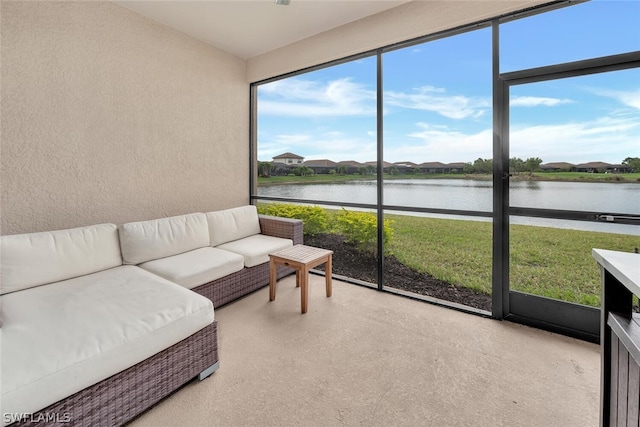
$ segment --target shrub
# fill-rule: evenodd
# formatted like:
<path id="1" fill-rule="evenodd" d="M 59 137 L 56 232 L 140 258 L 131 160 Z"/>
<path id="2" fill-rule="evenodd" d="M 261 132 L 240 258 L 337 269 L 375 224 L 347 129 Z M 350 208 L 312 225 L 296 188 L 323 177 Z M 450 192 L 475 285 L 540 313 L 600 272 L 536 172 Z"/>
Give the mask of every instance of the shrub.
<path id="1" fill-rule="evenodd" d="M 357 245 L 359 249 L 372 253 L 377 253 L 377 218 L 375 214 L 366 212 L 360 212 L 348 211 L 343 208 L 341 212 L 336 216 L 336 230 L 345 237 L 345 241 L 353 243 Z M 383 235 L 385 251 L 387 252 L 393 236 L 392 224 L 393 220 L 384 220 L 383 229 Z"/>
<path id="2" fill-rule="evenodd" d="M 299 166 L 293 170 L 294 175 L 297 176 L 310 176 L 314 175 L 314 170 L 306 166 L 302 165 L 303 166 Z"/>
<path id="3" fill-rule="evenodd" d="M 258 212 L 261 214 L 289 218 L 299 219 L 303 221 L 304 235 L 314 235 L 328 231 L 329 225 L 329 215 L 325 209 L 317 206 L 309 206 L 289 204 L 279 203 L 271 203 L 258 206 Z"/>

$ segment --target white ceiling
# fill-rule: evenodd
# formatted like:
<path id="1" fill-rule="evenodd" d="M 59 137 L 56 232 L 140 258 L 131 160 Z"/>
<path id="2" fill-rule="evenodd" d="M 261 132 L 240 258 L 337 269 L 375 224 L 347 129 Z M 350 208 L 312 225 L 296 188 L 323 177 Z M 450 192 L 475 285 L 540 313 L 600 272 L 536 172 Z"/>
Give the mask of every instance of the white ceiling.
<path id="1" fill-rule="evenodd" d="M 244 59 L 247 59 L 334 28 L 400 5 L 410 0 L 292 0 L 289 6 L 276 5 L 274 0 L 220 0 L 216 1 L 198 0 L 113 0 L 118 4 Z"/>

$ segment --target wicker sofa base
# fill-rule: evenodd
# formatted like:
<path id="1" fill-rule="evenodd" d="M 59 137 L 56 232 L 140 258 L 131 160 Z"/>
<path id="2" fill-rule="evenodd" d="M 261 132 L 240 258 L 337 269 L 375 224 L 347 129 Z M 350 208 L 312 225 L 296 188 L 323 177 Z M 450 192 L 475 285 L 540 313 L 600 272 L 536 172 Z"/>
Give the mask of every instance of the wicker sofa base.
<path id="1" fill-rule="evenodd" d="M 217 308 L 244 296 L 269 284 L 269 262 L 252 267 L 246 267 L 239 271 L 192 289 L 194 291 L 210 299 L 215 307 Z M 278 279 L 295 272 L 294 270 L 287 267 L 278 266 Z"/>
<path id="2" fill-rule="evenodd" d="M 131 420 L 194 378 L 211 374 L 218 366 L 217 321 L 206 327 L 182 341 L 129 368 L 10 425 L 13 426 L 120 426 Z M 192 289 L 211 300 L 215 309 L 269 284 L 269 261 L 254 267 L 245 267 L 240 271 Z M 259 220 L 262 234 L 290 239 L 296 244 L 303 244 L 303 223 L 299 220 L 259 215 Z M 291 274 L 294 270 L 279 266 L 278 279 Z"/>
<path id="3" fill-rule="evenodd" d="M 216 308 L 242 297 L 269 284 L 269 261 L 252 267 L 246 267 L 239 271 L 192 289 L 194 291 L 210 299 Z M 303 224 L 302 220 L 259 215 L 259 221 L 262 235 L 291 239 L 294 245 L 303 243 Z M 296 271 L 279 265 L 277 277 L 279 279 Z"/>
<path id="4" fill-rule="evenodd" d="M 214 322 L 189 337 L 135 365 L 21 420 L 10 426 L 119 426 L 131 420 L 182 386 L 198 376 L 202 372 L 218 363 L 217 321 Z"/>

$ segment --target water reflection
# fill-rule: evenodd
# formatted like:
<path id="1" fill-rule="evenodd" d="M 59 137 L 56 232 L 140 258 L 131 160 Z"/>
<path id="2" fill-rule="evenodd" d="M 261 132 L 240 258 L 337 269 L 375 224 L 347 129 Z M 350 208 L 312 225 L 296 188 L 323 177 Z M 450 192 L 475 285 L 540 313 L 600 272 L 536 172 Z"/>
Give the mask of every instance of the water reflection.
<path id="1" fill-rule="evenodd" d="M 512 181 L 510 185 L 510 206 L 549 209 L 624 213 L 640 215 L 640 183 L 594 183 L 572 182 L 522 181 Z M 392 206 L 478 211 L 491 213 L 493 193 L 491 181 L 456 179 L 420 180 L 386 180 L 383 189 L 384 204 Z M 362 180 L 328 184 L 297 184 L 264 186 L 258 187 L 258 195 L 299 199 L 329 201 L 348 204 L 353 203 L 375 204 L 377 200 L 377 188 L 375 180 Z M 579 224 L 575 221 L 512 218 L 512 222 L 545 225 L 544 221 L 554 221 L 553 226 L 565 228 L 576 228 Z M 617 231 L 622 233 L 637 234 L 640 227 L 631 225 L 626 227 L 615 224 L 593 223 L 579 223 L 587 227 L 595 227 L 593 231 L 620 227 L 626 231 Z"/>

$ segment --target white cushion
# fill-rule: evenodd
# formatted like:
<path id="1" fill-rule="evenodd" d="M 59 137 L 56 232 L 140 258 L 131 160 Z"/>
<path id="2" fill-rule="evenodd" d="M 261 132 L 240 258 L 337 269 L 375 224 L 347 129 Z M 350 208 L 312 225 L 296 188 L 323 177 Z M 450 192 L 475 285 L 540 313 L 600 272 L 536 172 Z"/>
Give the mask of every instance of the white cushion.
<path id="1" fill-rule="evenodd" d="M 212 302 L 208 299 L 135 266 L 121 266 L 97 273 L 2 296 L 3 322 L 2 329 L 2 357 L 0 363 L 2 412 L 7 413 L 33 413 L 146 359 L 198 331 L 214 320 Z"/>
<path id="2" fill-rule="evenodd" d="M 122 265 L 122 261 L 118 239 L 117 225 L 112 224 L 101 224 L 71 229 L 25 234 L 0 236 L 0 294 L 7 293 L 88 274 Z"/>
<path id="3" fill-rule="evenodd" d="M 137 264 L 186 252 L 210 245 L 208 229 L 206 216 L 202 213 L 189 214 L 160 219 L 122 224 L 119 228 L 120 242 L 124 264 Z"/>
<path id="4" fill-rule="evenodd" d="M 206 213 L 208 223 L 211 245 L 215 247 L 221 244 L 257 234 L 261 232 L 256 206 L 250 205 L 240 207 Z"/>
<path id="5" fill-rule="evenodd" d="M 174 256 L 151 261 L 139 265 L 137 266 L 190 289 L 217 279 L 243 269 L 244 265 L 244 260 L 242 256 L 234 253 L 210 247 L 206 247 Z"/>
<path id="6" fill-rule="evenodd" d="M 244 257 L 244 263 L 245 267 L 252 267 L 269 261 L 269 254 L 293 246 L 292 240 L 258 234 L 217 246 L 217 248 L 236 253 Z"/>

